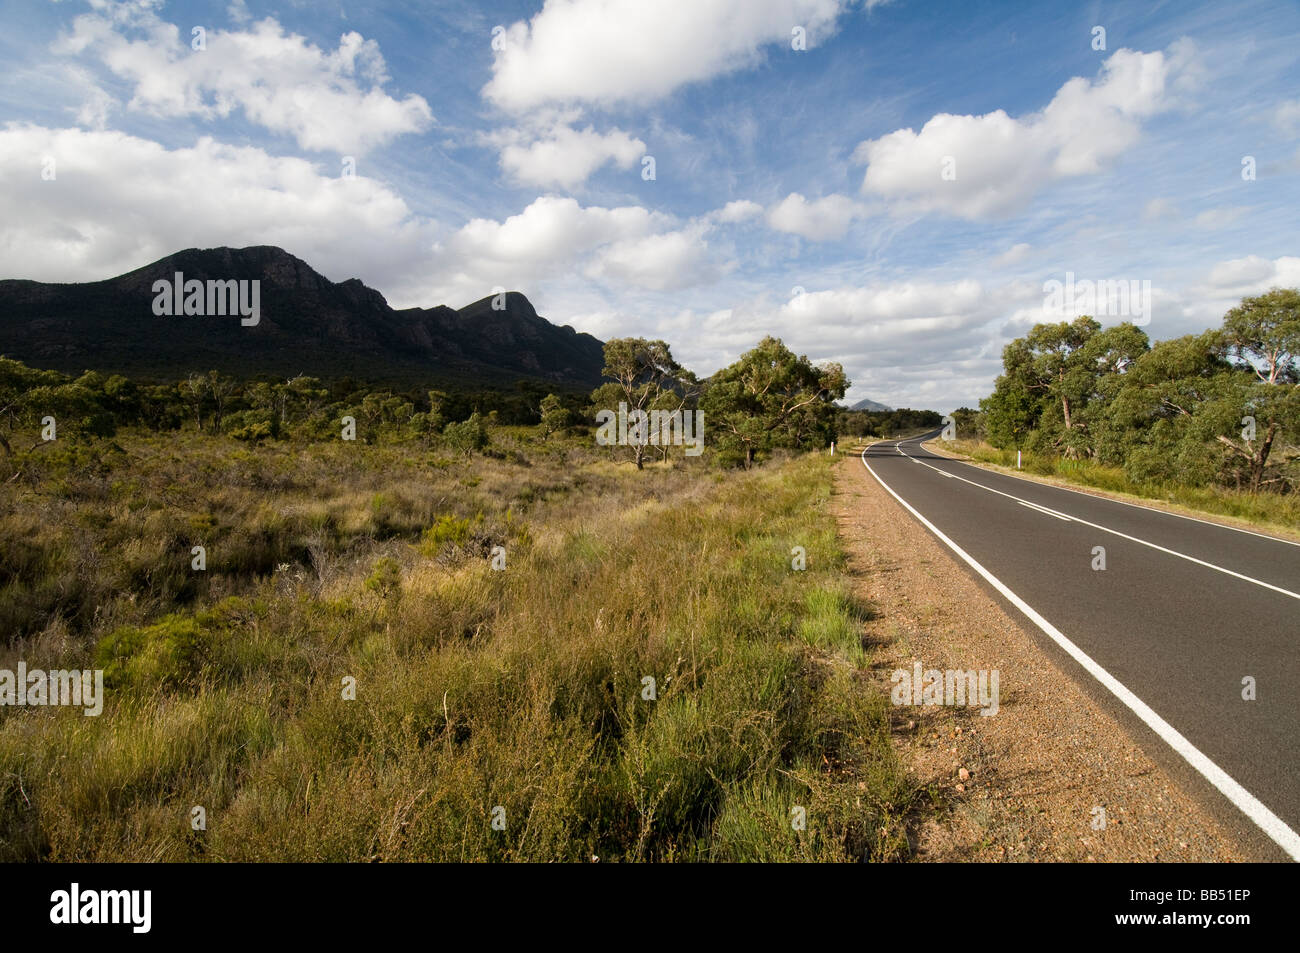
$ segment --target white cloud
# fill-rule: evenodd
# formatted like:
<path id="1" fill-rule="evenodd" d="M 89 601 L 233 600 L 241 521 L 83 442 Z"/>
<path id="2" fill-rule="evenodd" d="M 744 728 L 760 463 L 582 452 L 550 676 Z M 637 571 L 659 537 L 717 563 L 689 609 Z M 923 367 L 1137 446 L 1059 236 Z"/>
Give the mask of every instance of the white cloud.
<path id="1" fill-rule="evenodd" d="M 809 202 L 801 193 L 792 193 L 769 210 L 767 219 L 770 226 L 779 231 L 796 234 L 813 241 L 826 241 L 842 237 L 855 217 L 862 215 L 862 208 L 858 203 L 841 195 L 831 195 Z"/>
<path id="2" fill-rule="evenodd" d="M 795 26 L 806 30 L 809 49 L 834 29 L 837 16 L 849 5 L 848 0 L 657 0 L 549 0 L 529 22 L 517 21 L 506 29 L 493 61 L 493 77 L 483 90 L 485 97 L 506 110 L 520 112 L 550 103 L 613 103 L 623 101 L 647 102 L 667 95 L 679 87 L 759 62 L 762 48 L 770 44 L 790 44 Z"/>
<path id="3" fill-rule="evenodd" d="M 709 226 L 703 223 L 696 223 L 684 229 L 617 242 L 598 254 L 586 271 L 587 276 L 598 279 L 613 279 L 618 282 L 652 290 L 676 290 L 716 280 L 722 271 L 711 261 L 704 236 Z"/>
<path id="4" fill-rule="evenodd" d="M 73 67 L 65 72 L 69 82 L 79 87 L 84 97 L 81 104 L 75 111 L 75 120 L 81 126 L 101 130 L 107 127 L 110 112 L 121 105 L 96 82 L 93 76 L 86 70 L 79 67 Z"/>
<path id="5" fill-rule="evenodd" d="M 1176 205 L 1166 198 L 1153 198 L 1145 204 L 1141 216 L 1143 221 L 1151 222 L 1166 221 L 1179 217 L 1180 213 Z"/>
<path id="6" fill-rule="evenodd" d="M 749 200 L 737 200 L 728 203 L 721 209 L 714 213 L 713 217 L 720 223 L 733 224 L 743 222 L 762 214 L 763 208 L 760 204 Z"/>
<path id="7" fill-rule="evenodd" d="M 1195 290 L 1196 294 L 1211 296 L 1218 299 L 1236 298 L 1263 293 L 1273 287 L 1300 287 L 1300 257 L 1285 256 L 1270 260 L 1255 255 L 1221 262 L 1213 266 L 1205 286 Z"/>
<path id="8" fill-rule="evenodd" d="M 795 320 L 812 323 L 824 329 L 851 327 L 856 334 L 867 338 L 896 340 L 921 335 L 957 330 L 985 323 L 998 316 L 997 310 L 989 308 L 989 295 L 979 282 L 971 279 L 950 283 L 902 283 L 806 292 L 793 298 L 782 307 L 781 314 Z"/>
<path id="9" fill-rule="evenodd" d="M 1275 125 L 1284 135 L 1292 137 L 1300 135 L 1300 99 L 1284 101 L 1278 105 L 1275 111 L 1273 119 Z"/>
<path id="10" fill-rule="evenodd" d="M 992 284 L 971 280 L 947 281 L 886 281 L 810 290 L 777 304 L 762 299 L 736 303 L 733 308 L 695 316 L 688 324 L 693 333 L 682 341 L 679 357 L 700 373 L 710 373 L 754 345 L 765 332 L 781 337 L 789 347 L 816 360 L 839 360 L 854 383 L 854 400 L 866 395 L 891 405 L 951 409 L 961 403 L 972 403 L 987 392 L 999 369 L 1008 316 L 1023 312 L 1041 320 L 1042 290 L 1037 283 L 1020 281 Z"/>
<path id="11" fill-rule="evenodd" d="M 478 289 L 494 287 L 525 288 L 547 281 L 581 275 L 609 286 L 613 296 L 632 289 L 674 290 L 714 280 L 730 268 L 717 262 L 704 238 L 712 226 L 704 218 L 681 225 L 674 217 L 637 206 L 610 208 L 580 205 L 574 198 L 549 195 L 538 198 L 518 214 L 503 220 L 473 219 L 436 248 L 433 272 L 439 276 L 436 287 L 441 300 L 467 300 Z"/>
<path id="12" fill-rule="evenodd" d="M 1173 105 L 1169 88 L 1195 71 L 1195 52 L 1190 43 L 1180 41 L 1164 52 L 1142 53 L 1119 49 L 1104 62 L 1099 78 L 1093 81 L 1077 77 L 1066 82 L 1043 110 L 1015 119 L 1000 110 L 980 116 L 939 114 L 928 120 L 919 133 L 908 127 L 860 144 L 854 157 L 868 165 L 862 184 L 862 192 L 881 196 L 915 212 L 936 210 L 970 219 L 1007 215 L 1022 209 L 1039 189 L 1052 180 L 1095 173 L 1138 141 L 1142 120 Z"/>
<path id="13" fill-rule="evenodd" d="M 388 293 L 411 287 L 412 276 L 425 275 L 435 225 L 414 216 L 401 197 L 373 179 L 322 175 L 312 163 L 299 158 L 271 156 L 257 148 L 230 146 L 203 137 L 193 147 L 168 150 L 160 144 L 114 131 L 58 130 L 12 123 L 0 130 L 0 206 L 8 211 L 0 240 L 0 256 L 7 276 L 49 281 L 89 281 L 115 276 L 186 247 L 279 245 L 336 280 L 357 276 Z M 55 160 L 55 180 L 43 182 L 40 172 L 46 156 Z"/>
<path id="14" fill-rule="evenodd" d="M 1031 250 L 1031 246 L 1027 243 L 1017 243 L 1007 250 L 994 258 L 993 263 L 996 266 L 1008 266 L 1019 262 L 1025 258 Z"/>
<path id="15" fill-rule="evenodd" d="M 1215 229 L 1222 228 L 1232 224 L 1248 211 L 1247 207 L 1237 206 L 1223 206 L 1206 210 L 1198 214 L 1193 221 L 1197 228 Z"/>
<path id="16" fill-rule="evenodd" d="M 516 182 L 543 188 L 558 187 L 572 190 L 584 183 L 596 169 L 610 162 L 623 169 L 632 168 L 646 151 L 645 142 L 617 129 L 602 134 L 589 127 L 579 130 L 562 123 L 554 126 L 541 138 L 532 138 L 517 130 L 499 133 L 494 137 L 501 148 L 500 159 L 503 170 Z"/>
<path id="17" fill-rule="evenodd" d="M 302 148 L 360 154 L 403 133 L 422 131 L 434 120 L 426 100 L 415 94 L 399 100 L 382 91 L 389 78 L 377 43 L 351 31 L 341 36 L 337 50 L 321 50 L 299 35 L 286 33 L 277 21 L 267 18 L 242 31 L 208 30 L 203 51 L 191 49 L 191 37 L 158 17 L 147 5 L 103 7 L 74 19 L 72 30 L 54 44 L 54 53 L 95 56 L 114 74 L 133 83 L 134 91 L 127 107 L 163 117 L 194 115 L 205 119 L 224 118 L 239 108 L 252 123 L 293 136 Z"/>
<path id="18" fill-rule="evenodd" d="M 528 267 L 549 265 L 615 241 L 645 236 L 672 226 L 672 218 L 637 206 L 609 208 L 580 206 L 576 200 L 567 197 L 543 196 L 533 202 L 521 212 L 501 222 L 488 219 L 472 219 L 454 235 L 448 246 L 461 256 L 507 266 L 513 263 Z"/>
<path id="19" fill-rule="evenodd" d="M 1251 255 L 1240 258 L 1217 262 L 1206 271 L 1200 268 L 1201 281 L 1190 280 L 1177 289 L 1164 295 L 1156 294 L 1152 310 L 1155 317 L 1152 326 L 1146 329 L 1153 339 L 1165 339 L 1220 326 L 1227 311 L 1238 305 L 1243 297 L 1260 294 L 1274 287 L 1300 287 L 1300 257 L 1288 256 L 1271 259 Z"/>
<path id="20" fill-rule="evenodd" d="M 168 149 L 158 143 L 121 133 L 10 124 L 0 129 L 0 206 L 9 212 L 0 240 L 5 276 L 48 281 L 93 281 L 121 274 L 186 247 L 278 245 L 336 281 L 356 276 L 383 293 L 395 307 L 465 304 L 502 285 L 534 296 L 558 282 L 581 294 L 583 280 L 600 282 L 603 299 L 623 300 L 636 289 L 671 290 L 714 280 L 727 272 L 705 240 L 712 225 L 705 219 L 688 222 L 638 206 L 584 207 L 569 197 L 543 196 L 501 222 L 480 217 L 441 237 L 436 223 L 413 213 L 400 196 L 376 180 L 322 173 L 316 164 L 300 158 L 272 156 L 257 148 L 225 145 L 205 137 L 189 148 Z M 53 182 L 40 177 L 47 156 L 56 162 Z"/>

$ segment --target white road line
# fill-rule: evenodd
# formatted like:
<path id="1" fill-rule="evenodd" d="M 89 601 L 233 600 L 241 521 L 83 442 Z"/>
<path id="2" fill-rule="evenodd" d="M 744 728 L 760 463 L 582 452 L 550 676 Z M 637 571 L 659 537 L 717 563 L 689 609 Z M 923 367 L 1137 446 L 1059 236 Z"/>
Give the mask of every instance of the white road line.
<path id="1" fill-rule="evenodd" d="M 923 466 L 982 489 L 1005 497 L 1055 516 L 1068 519 L 1089 527 L 1099 530 L 1188 561 L 1279 593 L 1300 601 L 1300 593 L 1289 590 L 1200 559 L 1080 518 L 1062 514 L 1000 490 L 954 474 L 948 474 L 938 468 L 907 454 L 902 454 Z"/>
<path id="2" fill-rule="evenodd" d="M 1066 515 L 1046 507 L 1026 501 L 1020 500 L 1020 504 L 1043 513 L 1065 521 L 1073 521 L 1072 517 Z"/>
<path id="3" fill-rule="evenodd" d="M 864 465 L 877 482 L 949 548 L 1014 605 L 1040 629 L 1133 712 L 1188 763 L 1250 819 L 1294 860 L 1300 860 L 1300 836 L 1253 795 L 1198 749 L 1171 725 L 972 557 L 942 532 L 883 481 L 867 463 L 865 449 L 861 458 Z"/>
<path id="4" fill-rule="evenodd" d="M 987 472 L 1043 487 L 1061 490 L 1092 498 L 1140 509 L 1144 511 L 1196 522 L 1213 527 L 1254 536 L 1269 541 L 1300 547 L 1300 542 L 1264 533 L 1188 515 L 1156 507 L 1097 494 L 1055 483 L 1043 482 L 1014 474 L 984 468 L 958 458 L 943 458 L 949 461 Z M 918 438 L 918 449 L 925 449 Z M 924 438 L 929 441 L 935 438 Z"/>

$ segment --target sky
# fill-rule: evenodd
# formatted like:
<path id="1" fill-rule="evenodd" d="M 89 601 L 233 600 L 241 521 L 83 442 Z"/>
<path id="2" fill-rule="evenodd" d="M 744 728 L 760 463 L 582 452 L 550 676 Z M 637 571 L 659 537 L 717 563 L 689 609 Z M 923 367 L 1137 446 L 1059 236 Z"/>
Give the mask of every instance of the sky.
<path id="1" fill-rule="evenodd" d="M 1049 3 L 1008 0 L 552 0 L 541 2 L 213 2 L 0 0 L 0 277 L 82 282 L 119 275 L 186 247 L 279 245 L 336 282 L 357 276 L 397 307 L 462 306 L 502 289 L 523 291 L 546 318 L 598 336 L 664 338 L 679 361 L 703 377 L 730 363 L 768 334 L 817 361 L 840 361 L 853 383 L 847 397 L 947 412 L 990 393 L 1005 344 L 1040 321 L 1071 319 L 1088 301 L 1046 294 L 1052 281 L 1138 282 L 1151 304 L 1097 317 L 1105 324 L 1134 319 L 1155 341 L 1214 327 L 1242 296 L 1300 282 L 1300 3 L 1284 2 Z"/>

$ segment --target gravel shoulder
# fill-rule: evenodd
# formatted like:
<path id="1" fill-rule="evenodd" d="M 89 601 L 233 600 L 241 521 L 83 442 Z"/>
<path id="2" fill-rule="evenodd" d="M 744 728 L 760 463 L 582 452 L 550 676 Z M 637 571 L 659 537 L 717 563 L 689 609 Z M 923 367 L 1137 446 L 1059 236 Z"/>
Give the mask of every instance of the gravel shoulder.
<path id="1" fill-rule="evenodd" d="M 1279 859 L 1272 845 L 1243 821 L 1218 816 L 1203 806 L 1204 781 L 1160 752 L 1158 739 L 1145 747 L 1097 701 L 1094 687 L 1079 684 L 1032 629 L 1018 620 L 870 476 L 856 454 L 848 452 L 836 467 L 832 503 L 856 596 L 873 610 L 865 631 L 875 677 L 887 694 L 892 690 L 891 673 L 921 663 L 923 669 L 993 671 L 999 672 L 999 711 L 982 717 L 977 706 L 909 705 L 894 708 L 894 743 L 915 779 L 930 791 L 938 809 L 919 823 L 913 835 L 914 858 L 921 861 L 1165 861 L 1235 862 Z"/>

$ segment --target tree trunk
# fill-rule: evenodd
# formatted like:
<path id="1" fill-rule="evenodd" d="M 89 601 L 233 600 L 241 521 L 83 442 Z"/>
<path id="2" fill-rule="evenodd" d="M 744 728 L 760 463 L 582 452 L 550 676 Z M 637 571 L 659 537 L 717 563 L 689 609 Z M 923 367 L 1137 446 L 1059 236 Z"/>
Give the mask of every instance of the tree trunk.
<path id="1" fill-rule="evenodd" d="M 1258 493 L 1266 465 L 1271 449 L 1271 445 L 1276 434 L 1277 426 L 1276 421 L 1271 421 L 1263 441 L 1252 462 L 1251 473 L 1251 485 L 1252 493 Z"/>

